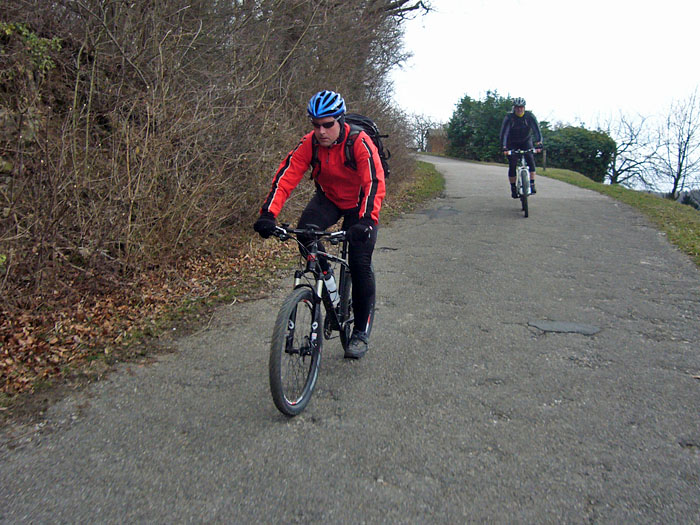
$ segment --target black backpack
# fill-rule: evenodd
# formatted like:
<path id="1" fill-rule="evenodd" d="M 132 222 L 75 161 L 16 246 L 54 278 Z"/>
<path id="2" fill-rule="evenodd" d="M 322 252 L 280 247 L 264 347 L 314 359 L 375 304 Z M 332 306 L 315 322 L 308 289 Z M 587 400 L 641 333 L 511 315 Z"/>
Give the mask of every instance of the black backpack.
<path id="1" fill-rule="evenodd" d="M 388 135 L 382 135 L 373 120 L 363 115 L 348 112 L 345 116 L 345 122 L 349 124 L 350 130 L 348 137 L 345 143 L 345 147 L 344 151 L 346 160 L 344 164 L 354 170 L 357 170 L 357 166 L 354 156 L 354 143 L 360 131 L 364 131 L 369 137 L 377 148 L 380 159 L 383 169 L 385 178 L 389 178 L 390 172 L 388 160 L 391 156 L 390 151 L 383 146 L 382 138 L 388 137 Z M 313 173 L 319 165 L 317 147 L 314 139 L 312 149 L 313 149 L 312 158 Z"/>

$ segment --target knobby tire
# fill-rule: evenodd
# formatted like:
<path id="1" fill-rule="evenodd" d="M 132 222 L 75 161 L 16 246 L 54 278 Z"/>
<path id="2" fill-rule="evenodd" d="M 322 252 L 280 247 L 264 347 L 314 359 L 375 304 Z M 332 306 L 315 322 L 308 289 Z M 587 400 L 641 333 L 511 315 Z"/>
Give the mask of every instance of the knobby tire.
<path id="1" fill-rule="evenodd" d="M 354 312 L 352 306 L 352 279 L 349 271 L 345 272 L 342 284 L 340 308 L 340 317 L 345 320 L 345 323 L 340 330 L 340 339 L 343 350 L 346 350 L 350 340 L 354 323 Z"/>
<path id="2" fill-rule="evenodd" d="M 346 350 L 350 340 L 355 323 L 354 312 L 352 305 L 352 281 L 350 273 L 346 272 L 343 279 L 341 294 L 341 301 L 340 306 L 341 318 L 346 320 L 344 328 L 340 330 L 340 336 L 342 348 Z M 375 310 L 375 305 L 373 302 L 370 307 L 370 314 L 369 318 L 370 322 L 366 328 L 367 335 L 371 335 L 371 330 L 374 322 Z"/>
<path id="3" fill-rule="evenodd" d="M 302 287 L 294 290 L 283 302 L 275 322 L 270 350 L 269 369 L 270 388 L 274 403 L 278 410 L 288 416 L 296 416 L 304 410 L 310 401 L 318 376 L 320 364 L 323 335 L 322 333 L 321 304 L 316 302 L 312 288 Z"/>
<path id="4" fill-rule="evenodd" d="M 529 187 L 525 185 L 529 185 L 529 174 L 521 172 L 520 175 L 520 190 L 521 196 L 522 210 L 526 219 L 529 215 L 528 200 Z"/>

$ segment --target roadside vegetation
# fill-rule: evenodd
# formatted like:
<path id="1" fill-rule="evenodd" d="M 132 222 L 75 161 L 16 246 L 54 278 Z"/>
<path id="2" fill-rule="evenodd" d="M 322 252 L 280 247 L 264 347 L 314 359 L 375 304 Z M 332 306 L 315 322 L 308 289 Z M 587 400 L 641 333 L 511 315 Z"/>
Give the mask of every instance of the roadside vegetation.
<path id="1" fill-rule="evenodd" d="M 442 194 L 445 187 L 445 179 L 435 168 L 435 166 L 429 163 L 418 161 L 415 169 L 403 184 L 392 194 L 388 194 L 382 209 L 382 224 L 386 225 L 404 213 L 411 212 L 426 202 Z"/>
<path id="2" fill-rule="evenodd" d="M 148 359 L 156 352 L 167 351 L 171 339 L 206 327 L 216 307 L 238 304 L 263 297 L 276 287 L 286 284 L 279 279 L 288 277 L 288 270 L 299 262 L 299 253 L 294 243 L 281 243 L 275 239 L 262 240 L 248 226 L 232 238 L 227 252 L 212 256 L 188 258 L 173 274 L 145 273 L 127 291 L 115 290 L 92 303 L 83 305 L 57 329 L 50 315 L 34 320 L 37 332 L 51 334 L 39 339 L 28 334 L 22 342 L 28 360 L 35 349 L 34 355 L 44 355 L 53 351 L 62 352 L 65 363 L 53 363 L 49 360 L 43 368 L 37 359 L 33 367 L 20 360 L 5 364 L 6 388 L 0 394 L 0 419 L 26 413 L 31 417 L 69 390 L 102 377 L 118 362 Z M 389 180 L 387 193 L 382 210 L 382 226 L 386 227 L 403 214 L 414 210 L 442 193 L 446 182 L 432 164 L 417 161 L 413 170 L 399 178 Z M 65 334 L 60 340 L 56 333 Z"/>
<path id="3" fill-rule="evenodd" d="M 0 396 L 9 397 L 84 370 L 92 362 L 96 374 L 144 336 L 154 335 L 191 314 L 196 326 L 199 306 L 245 300 L 269 285 L 269 266 L 289 256 L 286 245 L 253 241 L 251 227 L 279 162 L 309 128 L 305 108 L 312 93 L 328 88 L 342 93 L 351 111 L 368 115 L 376 121 L 392 154 L 390 193 L 404 186 L 414 169 L 406 114 L 388 103 L 393 92 L 389 72 L 407 59 L 403 46 L 403 22 L 430 10 L 430 2 L 419 0 L 319 0 L 235 2 L 176 0 L 165 2 L 108 2 L 92 0 L 46 2 L 37 0 L 5 0 L 0 15 Z M 293 221 L 314 188 L 307 178 L 286 205 L 283 220 Z"/>

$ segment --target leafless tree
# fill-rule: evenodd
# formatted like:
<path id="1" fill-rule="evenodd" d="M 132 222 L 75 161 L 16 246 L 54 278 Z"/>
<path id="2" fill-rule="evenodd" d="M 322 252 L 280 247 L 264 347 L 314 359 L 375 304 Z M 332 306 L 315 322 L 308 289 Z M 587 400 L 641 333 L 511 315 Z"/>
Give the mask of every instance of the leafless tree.
<path id="1" fill-rule="evenodd" d="M 652 160 L 653 171 L 645 178 L 648 184 L 663 188 L 671 188 L 668 192 L 671 197 L 676 198 L 683 190 L 697 188 L 700 182 L 700 106 L 696 91 L 684 100 L 673 102 L 667 116 L 657 130 L 657 145 Z"/>
<path id="2" fill-rule="evenodd" d="M 635 181 L 641 181 L 648 167 L 653 154 L 653 150 L 650 145 L 651 140 L 647 131 L 647 118 L 640 116 L 633 118 L 621 113 L 616 121 L 608 123 L 605 130 L 616 142 L 616 146 L 610 172 L 608 176 L 610 184 L 624 184 L 633 185 Z"/>
<path id="3" fill-rule="evenodd" d="M 410 117 L 411 128 L 413 135 L 413 139 L 419 151 L 426 151 L 428 138 L 430 131 L 440 127 L 441 125 L 438 121 L 424 114 L 415 114 Z"/>

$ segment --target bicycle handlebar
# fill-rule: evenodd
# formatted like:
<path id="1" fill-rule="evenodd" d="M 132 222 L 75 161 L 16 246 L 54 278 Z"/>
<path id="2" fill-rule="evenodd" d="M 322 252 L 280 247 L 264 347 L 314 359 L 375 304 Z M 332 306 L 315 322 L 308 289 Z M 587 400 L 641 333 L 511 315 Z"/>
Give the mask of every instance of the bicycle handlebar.
<path id="1" fill-rule="evenodd" d="M 520 149 L 510 150 L 506 150 L 505 153 L 509 156 L 513 154 L 537 153 L 538 153 L 542 152 L 544 148 L 529 148 L 531 149 L 524 150 Z"/>
<path id="2" fill-rule="evenodd" d="M 326 237 L 330 239 L 331 243 L 342 242 L 345 238 L 346 233 L 344 230 L 336 231 L 326 231 L 317 229 L 316 225 L 311 225 L 306 228 L 291 228 L 287 225 L 276 226 L 273 235 L 284 241 L 290 238 L 291 234 L 298 235 L 309 235 L 317 239 L 326 238 Z"/>

